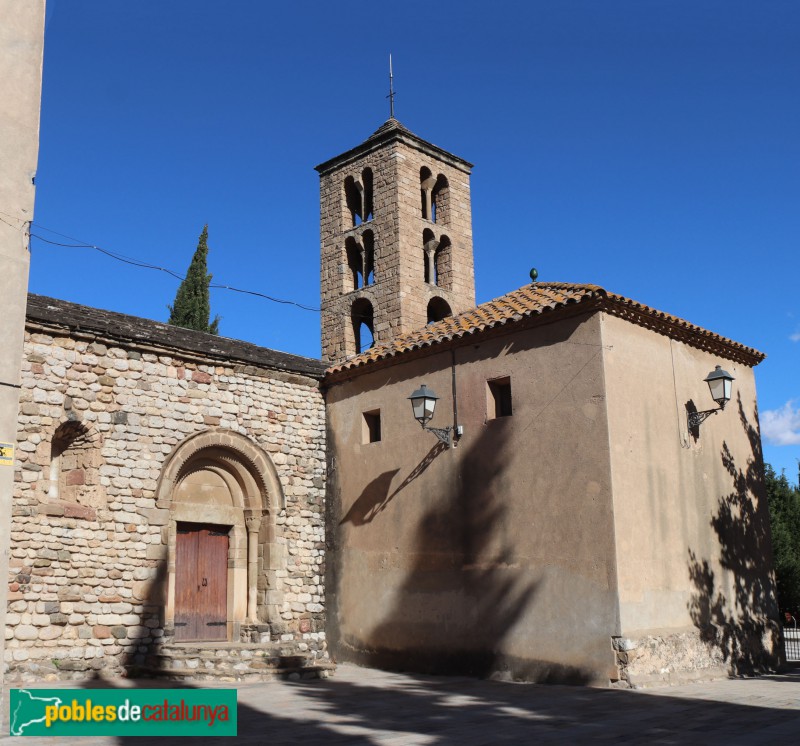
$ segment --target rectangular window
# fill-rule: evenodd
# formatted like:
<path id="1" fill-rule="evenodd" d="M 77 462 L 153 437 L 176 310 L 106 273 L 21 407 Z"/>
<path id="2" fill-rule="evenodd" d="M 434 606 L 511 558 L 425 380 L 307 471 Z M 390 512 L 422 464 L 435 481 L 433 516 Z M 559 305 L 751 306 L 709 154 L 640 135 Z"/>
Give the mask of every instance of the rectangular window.
<path id="1" fill-rule="evenodd" d="M 510 377 L 505 377 L 487 381 L 487 418 L 489 420 L 512 415 L 512 401 Z"/>
<path id="2" fill-rule="evenodd" d="M 368 412 L 363 412 L 362 427 L 362 444 L 371 443 L 381 441 L 381 427 L 380 410 L 376 409 Z"/>

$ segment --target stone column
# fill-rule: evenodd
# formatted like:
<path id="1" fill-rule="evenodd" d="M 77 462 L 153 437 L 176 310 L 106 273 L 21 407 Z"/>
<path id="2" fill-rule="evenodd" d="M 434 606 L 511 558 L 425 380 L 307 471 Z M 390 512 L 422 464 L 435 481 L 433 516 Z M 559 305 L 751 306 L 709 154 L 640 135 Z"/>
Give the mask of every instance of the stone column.
<path id="1" fill-rule="evenodd" d="M 436 279 L 434 257 L 434 249 L 430 248 L 426 248 L 425 252 L 426 258 L 428 282 L 432 285 L 436 285 Z"/>
<path id="2" fill-rule="evenodd" d="M 258 542 L 261 523 L 261 516 L 257 515 L 246 518 L 247 536 L 247 543 L 248 571 L 247 576 L 248 580 L 247 599 L 247 619 L 249 623 L 257 623 L 257 582 L 258 560 Z"/>

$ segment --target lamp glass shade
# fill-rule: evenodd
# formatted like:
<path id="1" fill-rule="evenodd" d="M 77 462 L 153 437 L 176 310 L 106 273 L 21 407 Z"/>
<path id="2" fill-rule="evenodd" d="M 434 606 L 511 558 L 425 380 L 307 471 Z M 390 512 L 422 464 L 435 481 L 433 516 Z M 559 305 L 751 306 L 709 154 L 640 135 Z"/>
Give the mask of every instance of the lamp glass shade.
<path id="1" fill-rule="evenodd" d="M 708 384 L 712 398 L 718 405 L 723 406 L 731 399 L 732 391 L 732 383 L 735 379 L 718 365 L 714 369 L 705 379 Z"/>
<path id="2" fill-rule="evenodd" d="M 435 410 L 436 402 L 439 397 L 431 390 L 427 388 L 423 383 L 420 388 L 413 393 L 409 398 L 411 402 L 413 414 L 415 418 L 421 425 L 425 425 L 433 416 Z"/>

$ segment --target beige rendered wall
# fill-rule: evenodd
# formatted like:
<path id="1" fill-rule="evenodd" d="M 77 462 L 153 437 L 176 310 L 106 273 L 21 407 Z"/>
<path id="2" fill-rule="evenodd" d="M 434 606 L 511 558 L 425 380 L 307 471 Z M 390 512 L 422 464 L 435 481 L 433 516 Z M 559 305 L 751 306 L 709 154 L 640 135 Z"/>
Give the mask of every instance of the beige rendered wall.
<path id="1" fill-rule="evenodd" d="M 760 638 L 765 618 L 775 615 L 768 519 L 764 489 L 754 374 L 749 366 L 710 353 L 604 313 L 602 317 L 617 554 L 621 632 L 630 660 L 623 661 L 641 680 L 703 674 L 704 668 L 727 667 L 738 660 L 755 665 L 760 654 L 744 637 Z M 718 364 L 734 376 L 733 398 L 724 411 L 709 417 L 694 434 L 688 431 L 687 405 L 701 411 L 716 407 L 704 379 Z"/>
<path id="2" fill-rule="evenodd" d="M 407 396 L 423 382 L 441 396 L 432 426 L 444 427 L 453 423 L 451 352 L 447 351 L 395 365 L 331 386 L 326 393 L 329 437 L 328 570 L 329 635 L 337 659 L 382 666 L 484 675 L 499 672 L 526 679 L 607 682 L 616 673 L 610 639 L 617 631 L 613 528 L 599 322 L 597 316 L 584 316 L 485 340 L 472 339 L 454 350 L 459 420 L 466 430 L 456 449 L 445 450 L 413 420 Z M 513 416 L 487 421 L 486 380 L 510 375 L 513 401 Z M 363 444 L 362 412 L 381 409 L 382 441 Z"/>
<path id="3" fill-rule="evenodd" d="M 0 0 L 0 141 L 0 249 L 0 262 L 4 270 L 0 274 L 0 317 L 3 321 L 0 338 L 0 444 L 14 444 L 16 437 L 19 372 L 22 349 L 29 264 L 28 233 L 34 206 L 34 178 L 38 154 L 45 0 Z M 5 575 L 7 566 L 13 478 L 13 466 L 0 464 L 0 574 Z M 6 603 L 5 589 L 0 600 L 0 625 L 4 624 Z"/>

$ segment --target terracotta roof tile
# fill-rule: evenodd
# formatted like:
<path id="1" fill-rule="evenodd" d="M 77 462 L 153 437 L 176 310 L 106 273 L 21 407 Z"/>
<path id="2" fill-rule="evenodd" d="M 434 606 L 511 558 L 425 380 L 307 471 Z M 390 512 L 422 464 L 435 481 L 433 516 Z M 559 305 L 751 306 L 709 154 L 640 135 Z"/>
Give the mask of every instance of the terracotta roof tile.
<path id="1" fill-rule="evenodd" d="M 428 325 L 423 328 L 399 336 L 385 344 L 378 344 L 360 354 L 328 368 L 328 375 L 352 370 L 408 352 L 443 343 L 578 304 L 591 305 L 632 322 L 682 340 L 702 349 L 713 350 L 730 358 L 752 366 L 764 359 L 763 353 L 716 334 L 677 317 L 665 313 L 620 295 L 608 292 L 598 285 L 565 283 L 533 283 L 525 286 L 470 310 Z"/>

